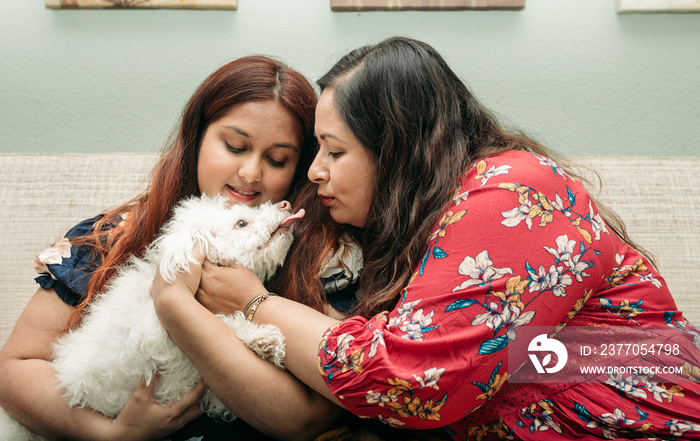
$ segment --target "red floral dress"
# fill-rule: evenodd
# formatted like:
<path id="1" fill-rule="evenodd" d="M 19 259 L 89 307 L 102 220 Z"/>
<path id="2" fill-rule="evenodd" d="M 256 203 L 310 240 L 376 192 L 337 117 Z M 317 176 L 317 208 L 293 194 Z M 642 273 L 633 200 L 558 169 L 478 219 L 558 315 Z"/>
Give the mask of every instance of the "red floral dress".
<path id="1" fill-rule="evenodd" d="M 454 439 L 610 439 L 627 438 L 700 439 L 700 334 L 683 318 L 664 282 L 642 255 L 622 242 L 603 220 L 582 184 L 561 170 L 550 159 L 527 152 L 512 151 L 477 162 L 457 183 L 452 202 L 435 228 L 423 258 L 395 308 L 368 319 L 353 317 L 329 329 L 319 347 L 319 368 L 331 390 L 348 410 L 359 416 L 380 420 L 394 427 L 418 429 L 441 428 Z M 557 331 L 575 326 L 599 326 L 664 327 L 683 343 L 683 382 L 656 382 L 653 375 L 611 374 L 606 380 L 574 383 L 513 383 L 509 381 L 518 366 L 509 366 L 507 349 L 526 328 L 540 325 Z"/>

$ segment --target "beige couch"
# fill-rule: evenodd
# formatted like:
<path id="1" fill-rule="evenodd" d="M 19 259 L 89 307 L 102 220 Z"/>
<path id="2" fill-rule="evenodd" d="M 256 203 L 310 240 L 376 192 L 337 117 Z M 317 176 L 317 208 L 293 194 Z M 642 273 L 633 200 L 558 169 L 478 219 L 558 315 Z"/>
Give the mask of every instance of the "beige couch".
<path id="1" fill-rule="evenodd" d="M 50 245 L 78 221 L 94 216 L 106 208 L 135 196 L 144 186 L 148 173 L 156 158 L 154 154 L 107 153 L 102 154 L 0 154 L 0 279 L 0 347 L 4 345 L 20 313 L 38 286 L 34 282 L 33 259 L 36 253 Z M 654 253 L 680 308 L 693 323 L 700 324 L 700 181 L 700 157 L 609 157 L 580 157 L 577 161 L 598 171 L 604 184 L 599 198 L 619 213 L 627 224 L 630 235 Z"/>

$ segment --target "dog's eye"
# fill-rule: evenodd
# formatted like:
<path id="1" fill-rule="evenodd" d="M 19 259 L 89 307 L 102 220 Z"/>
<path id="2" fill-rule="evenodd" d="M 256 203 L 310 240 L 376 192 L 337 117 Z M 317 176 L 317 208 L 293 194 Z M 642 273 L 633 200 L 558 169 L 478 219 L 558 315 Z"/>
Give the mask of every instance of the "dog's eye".
<path id="1" fill-rule="evenodd" d="M 235 228 L 243 228 L 247 226 L 248 224 L 249 223 L 244 220 L 240 220 L 235 224 Z"/>

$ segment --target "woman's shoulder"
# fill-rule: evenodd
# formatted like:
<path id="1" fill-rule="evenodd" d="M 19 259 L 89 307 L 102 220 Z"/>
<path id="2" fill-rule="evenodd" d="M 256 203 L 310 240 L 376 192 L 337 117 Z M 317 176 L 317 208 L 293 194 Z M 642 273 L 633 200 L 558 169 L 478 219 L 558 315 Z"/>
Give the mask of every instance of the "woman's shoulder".
<path id="1" fill-rule="evenodd" d="M 94 229 L 96 224 L 104 215 L 99 215 L 92 218 L 81 221 L 69 230 L 64 237 L 35 256 L 34 267 L 38 275 L 35 280 L 43 289 L 53 289 L 65 302 L 74 306 L 81 301 L 86 290 L 90 275 L 96 266 L 96 256 L 92 251 L 91 247 L 77 243 L 75 239 L 86 236 Z"/>
<path id="2" fill-rule="evenodd" d="M 81 221 L 69 230 L 62 239 L 59 240 L 49 247 L 37 254 L 34 262 L 36 271 L 42 273 L 48 265 L 63 265 L 75 259 L 76 255 L 79 250 L 87 248 L 79 245 L 74 245 L 74 239 L 86 236 L 94 229 L 95 225 L 103 216 L 99 215 L 95 217 Z"/>
<path id="3" fill-rule="evenodd" d="M 472 189 L 489 185 L 500 185 L 505 183 L 525 186 L 537 190 L 545 190 L 549 188 L 566 186 L 571 187 L 576 187 L 580 185 L 577 179 L 568 174 L 566 170 L 549 157 L 527 151 L 517 150 L 512 150 L 487 157 L 478 161 L 471 166 L 462 179 L 467 188 Z"/>
<path id="4" fill-rule="evenodd" d="M 93 230 L 96 224 L 104 215 L 100 214 L 92 218 L 86 219 L 80 222 L 74 226 L 65 234 L 65 238 L 75 238 L 87 235 Z"/>

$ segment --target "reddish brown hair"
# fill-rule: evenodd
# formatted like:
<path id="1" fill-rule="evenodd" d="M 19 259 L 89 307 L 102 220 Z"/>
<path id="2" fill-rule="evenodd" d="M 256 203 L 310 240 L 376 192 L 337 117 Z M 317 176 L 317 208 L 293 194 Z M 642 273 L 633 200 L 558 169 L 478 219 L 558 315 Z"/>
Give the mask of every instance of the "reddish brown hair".
<path id="1" fill-rule="evenodd" d="M 250 101 L 274 100 L 287 109 L 294 117 L 298 124 L 302 143 L 300 156 L 290 193 L 296 193 L 306 181 L 306 174 L 315 154 L 314 128 L 316 97 L 313 87 L 302 75 L 276 60 L 262 56 L 251 56 L 238 59 L 223 66 L 210 75 L 199 87 L 184 109 L 179 126 L 173 133 L 151 175 L 151 183 L 145 191 L 134 199 L 110 211 L 98 222 L 91 235 L 78 239 L 78 243 L 90 246 L 94 249 L 99 265 L 93 273 L 84 299 L 76 310 L 75 319 L 95 295 L 104 289 L 120 266 L 126 263 L 131 256 L 142 256 L 148 244 L 152 242 L 169 217 L 174 206 L 182 198 L 200 194 L 197 177 L 197 164 L 201 140 L 209 124 L 225 115 L 232 106 Z M 124 213 L 128 213 L 127 221 L 111 229 L 120 223 Z"/>

